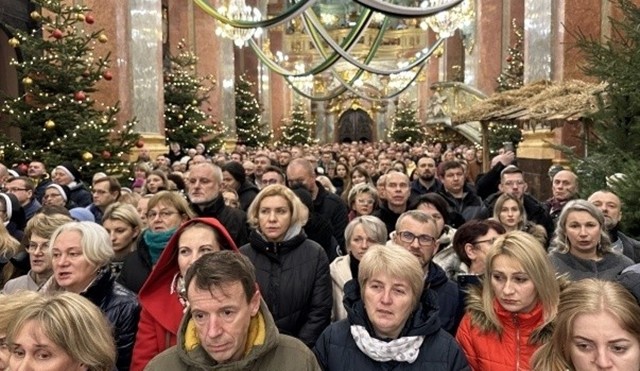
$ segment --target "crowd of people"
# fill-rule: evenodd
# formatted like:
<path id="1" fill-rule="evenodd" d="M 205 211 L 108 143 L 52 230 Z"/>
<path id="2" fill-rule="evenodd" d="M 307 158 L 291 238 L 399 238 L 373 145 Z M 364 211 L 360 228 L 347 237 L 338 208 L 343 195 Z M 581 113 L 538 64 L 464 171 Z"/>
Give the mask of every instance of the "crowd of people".
<path id="1" fill-rule="evenodd" d="M 88 180 L 68 161 L 49 169 L 36 159 L 25 168 L 0 163 L 0 370 L 441 370 L 639 370 L 640 362 L 640 242 L 621 232 L 622 205 L 613 187 L 580 197 L 578 176 L 569 169 L 555 166 L 549 172 L 552 198 L 540 200 L 533 195 L 512 151 L 501 151 L 483 168 L 479 151 L 472 146 L 388 143 L 380 142 L 287 147 L 255 150 L 239 146 L 231 153 L 207 154 L 204 145 L 185 150 L 173 142 L 168 153 L 152 158 L 144 148 L 132 166 L 132 180 L 97 172 Z"/>

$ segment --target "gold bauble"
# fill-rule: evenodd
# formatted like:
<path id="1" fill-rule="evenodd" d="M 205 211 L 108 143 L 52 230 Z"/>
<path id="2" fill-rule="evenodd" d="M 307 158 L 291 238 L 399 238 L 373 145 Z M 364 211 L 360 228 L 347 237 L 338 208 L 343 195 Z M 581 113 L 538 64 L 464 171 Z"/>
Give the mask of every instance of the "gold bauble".
<path id="1" fill-rule="evenodd" d="M 82 154 L 82 159 L 86 162 L 88 162 L 92 160 L 93 159 L 93 155 L 89 152 L 86 152 Z"/>
<path id="2" fill-rule="evenodd" d="M 102 34 L 98 37 L 98 41 L 101 43 L 106 43 L 108 41 L 108 37 L 104 34 Z"/>
<path id="3" fill-rule="evenodd" d="M 9 45 L 14 48 L 17 48 L 20 44 L 19 40 L 16 38 L 12 38 L 8 40 Z"/>
<path id="4" fill-rule="evenodd" d="M 27 85 L 31 85 L 33 82 L 33 81 L 30 77 L 26 77 L 22 79 L 23 84 L 29 86 Z"/>
<path id="5" fill-rule="evenodd" d="M 179 120 L 181 120 L 185 117 L 181 114 L 180 114 L 177 116 Z"/>
<path id="6" fill-rule="evenodd" d="M 50 130 L 54 128 L 55 128 L 55 122 L 52 120 L 47 120 L 44 125 L 46 129 Z"/>
<path id="7" fill-rule="evenodd" d="M 35 11 L 34 11 L 30 13 L 31 20 L 32 19 L 36 21 L 37 21 L 41 19 L 41 14 L 39 12 Z"/>
<path id="8" fill-rule="evenodd" d="M 84 14 L 80 13 L 78 14 L 77 15 L 77 20 L 80 21 L 84 21 L 85 19 L 85 18 Z"/>

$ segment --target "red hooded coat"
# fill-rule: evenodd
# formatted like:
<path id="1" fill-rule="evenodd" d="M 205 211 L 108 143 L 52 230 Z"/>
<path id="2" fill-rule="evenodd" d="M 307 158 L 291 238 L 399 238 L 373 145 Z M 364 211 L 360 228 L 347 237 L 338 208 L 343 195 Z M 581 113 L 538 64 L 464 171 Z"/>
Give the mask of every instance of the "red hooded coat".
<path id="1" fill-rule="evenodd" d="M 132 357 L 131 371 L 142 371 L 151 359 L 168 348 L 176 344 L 176 337 L 184 311 L 183 305 L 179 302 L 178 292 L 171 292 L 172 283 L 179 270 L 177 259 L 179 238 L 186 227 L 199 223 L 207 224 L 217 231 L 221 248 L 238 252 L 238 248 L 224 226 L 216 218 L 196 218 L 183 223 L 169 241 L 159 259 L 139 293 L 139 302 L 142 309 Z"/>

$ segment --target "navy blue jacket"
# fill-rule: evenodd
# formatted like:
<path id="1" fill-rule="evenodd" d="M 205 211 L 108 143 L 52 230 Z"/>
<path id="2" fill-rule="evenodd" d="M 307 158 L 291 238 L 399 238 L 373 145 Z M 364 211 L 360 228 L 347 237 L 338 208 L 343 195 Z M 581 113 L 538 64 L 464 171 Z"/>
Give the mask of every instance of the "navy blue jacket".
<path id="1" fill-rule="evenodd" d="M 331 325 L 322 333 L 313 350 L 322 369 L 326 371 L 379 370 L 428 370 L 433 371 L 470 370 L 463 352 L 450 334 L 441 329 L 436 302 L 436 298 L 433 291 L 425 290 L 416 309 L 411 313 L 399 337 L 410 336 L 425 336 L 424 340 L 421 346 L 416 361 L 412 363 L 395 361 L 381 362 L 375 361 L 359 349 L 350 332 L 350 325 L 363 325 L 374 338 L 374 332 L 366 313 L 356 280 L 351 280 L 345 284 L 344 289 L 345 293 L 344 304 L 348 314 L 347 319 L 336 322 Z"/>
<path id="2" fill-rule="evenodd" d="M 442 328 L 451 334 L 455 336 L 459 324 L 464 314 L 464 307 L 463 296 L 460 291 L 458 284 L 447 277 L 445 272 L 437 263 L 429 262 L 429 271 L 425 281 L 425 291 L 429 288 L 437 293 L 437 304 L 439 311 L 439 316 Z"/>

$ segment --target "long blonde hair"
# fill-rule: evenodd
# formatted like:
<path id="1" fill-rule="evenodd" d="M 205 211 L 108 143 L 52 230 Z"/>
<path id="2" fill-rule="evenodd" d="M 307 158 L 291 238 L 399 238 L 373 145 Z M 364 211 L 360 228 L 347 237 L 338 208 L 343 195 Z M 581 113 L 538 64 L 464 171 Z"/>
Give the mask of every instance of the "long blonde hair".
<path id="1" fill-rule="evenodd" d="M 544 319 L 537 329 L 541 328 L 552 322 L 556 318 L 560 287 L 555 274 L 555 270 L 540 242 L 528 233 L 520 231 L 512 231 L 498 237 L 486 256 L 485 278 L 483 282 L 482 295 L 482 305 L 487 317 L 498 332 L 502 332 L 502 326 L 493 307 L 494 300 L 496 296 L 491 286 L 491 277 L 493 261 L 499 256 L 506 256 L 518 262 L 534 284 L 538 298 L 542 305 Z"/>
<path id="2" fill-rule="evenodd" d="M 554 331 L 550 341 L 539 348 L 530 361 L 532 370 L 552 371 L 559 370 L 575 370 L 571 360 L 568 344 L 570 344 L 575 320 L 580 315 L 607 313 L 613 316 L 621 327 L 640 341 L 640 308 L 632 294 L 619 283 L 592 279 L 585 279 L 571 283 L 560 295 L 560 298 Z"/>

